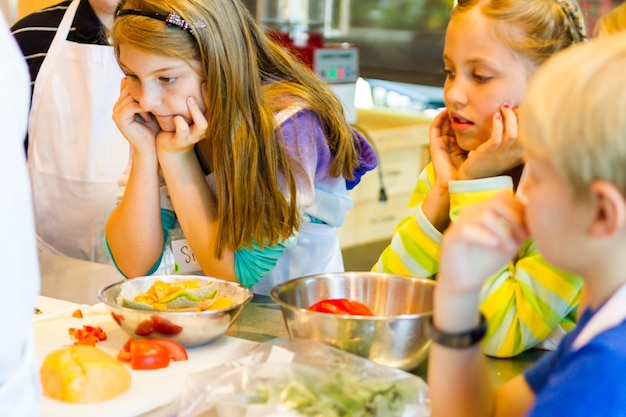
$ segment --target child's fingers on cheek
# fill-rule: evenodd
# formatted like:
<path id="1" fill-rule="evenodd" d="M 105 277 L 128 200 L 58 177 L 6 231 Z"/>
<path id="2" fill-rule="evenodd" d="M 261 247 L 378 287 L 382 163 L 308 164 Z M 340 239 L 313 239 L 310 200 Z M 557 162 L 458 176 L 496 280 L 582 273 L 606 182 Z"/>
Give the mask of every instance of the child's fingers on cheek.
<path id="1" fill-rule="evenodd" d="M 502 115 L 499 111 L 493 115 L 492 120 L 492 130 L 490 140 L 493 144 L 499 144 L 502 142 L 503 128 L 503 124 Z"/>
<path id="2" fill-rule="evenodd" d="M 448 113 L 447 110 L 443 110 L 432 120 L 430 126 L 431 130 L 434 129 L 438 129 L 441 133 L 446 126 L 450 126 Z"/>
<path id="3" fill-rule="evenodd" d="M 447 114 L 442 123 L 442 126 L 441 131 L 443 135 L 449 136 L 454 134 L 449 117 L 448 118 Z"/>
<path id="4" fill-rule="evenodd" d="M 175 136 L 182 139 L 187 138 L 189 135 L 189 126 L 187 122 L 183 116 L 179 115 L 178 115 L 173 118 L 173 120 L 175 127 Z"/>
<path id="5" fill-rule="evenodd" d="M 191 127 L 191 134 L 195 141 L 200 140 L 202 136 L 208 127 L 208 123 L 205 116 L 199 106 L 196 99 L 193 97 L 188 98 L 188 107 L 193 123 Z"/>
<path id="6" fill-rule="evenodd" d="M 504 136 L 505 140 L 510 139 L 508 140 L 513 140 L 517 139 L 518 133 L 518 121 L 516 113 L 511 109 L 506 109 L 503 113 L 503 126 Z"/>
<path id="7" fill-rule="evenodd" d="M 195 122 L 205 118 L 203 113 L 197 100 L 195 97 L 189 97 L 187 100 L 187 106 L 193 121 Z"/>

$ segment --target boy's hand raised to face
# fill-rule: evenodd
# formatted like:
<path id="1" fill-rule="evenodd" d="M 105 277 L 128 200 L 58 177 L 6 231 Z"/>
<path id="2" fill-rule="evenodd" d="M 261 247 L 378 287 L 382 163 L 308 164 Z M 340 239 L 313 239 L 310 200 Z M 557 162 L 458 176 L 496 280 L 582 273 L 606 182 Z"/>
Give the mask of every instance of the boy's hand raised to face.
<path id="1" fill-rule="evenodd" d="M 464 208 L 458 217 L 445 232 L 443 237 L 438 278 L 438 285 L 447 291 L 458 293 L 479 292 L 485 280 L 504 266 L 516 255 L 521 245 L 528 237 L 528 233 L 524 219 L 524 205 L 509 192 L 502 192 L 491 200 Z"/>

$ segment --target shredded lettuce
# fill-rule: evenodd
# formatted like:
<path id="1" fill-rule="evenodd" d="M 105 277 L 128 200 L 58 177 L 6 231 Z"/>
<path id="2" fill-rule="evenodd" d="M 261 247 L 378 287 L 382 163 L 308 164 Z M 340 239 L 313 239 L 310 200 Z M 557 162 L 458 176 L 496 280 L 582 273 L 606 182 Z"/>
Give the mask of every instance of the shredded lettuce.
<path id="1" fill-rule="evenodd" d="M 256 398 L 259 402 L 274 403 L 280 403 L 287 409 L 296 411 L 301 415 L 307 417 L 385 417 L 402 416 L 406 404 L 415 400 L 419 387 L 410 379 L 401 379 L 390 381 L 370 376 L 365 377 L 346 370 L 338 370 L 326 376 L 320 375 L 319 369 L 298 365 L 289 370 L 291 374 L 288 383 L 272 385 L 265 383 L 257 386 Z"/>

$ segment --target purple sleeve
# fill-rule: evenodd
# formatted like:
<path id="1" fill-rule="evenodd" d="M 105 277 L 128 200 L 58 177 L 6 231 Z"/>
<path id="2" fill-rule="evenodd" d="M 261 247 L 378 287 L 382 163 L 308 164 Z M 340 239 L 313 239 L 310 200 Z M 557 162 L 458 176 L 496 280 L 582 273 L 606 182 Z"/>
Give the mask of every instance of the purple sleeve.
<path id="1" fill-rule="evenodd" d="M 327 175 L 328 169 L 332 161 L 332 156 L 324 133 L 319 120 L 314 112 L 307 110 L 303 110 L 298 112 L 292 117 L 287 120 L 281 125 L 281 129 L 285 145 L 289 154 L 297 160 L 305 171 L 312 181 L 317 180 Z"/>
<path id="2" fill-rule="evenodd" d="M 331 163 L 333 157 L 330 152 L 326 138 L 318 118 L 312 111 L 305 110 L 299 112 L 293 117 L 283 123 L 281 127 L 285 142 L 292 155 L 297 156 L 300 162 L 309 174 L 314 174 L 309 171 L 312 159 L 316 159 L 315 179 L 327 174 L 327 170 Z M 345 181 L 348 190 L 352 189 L 360 182 L 363 175 L 376 167 L 378 162 L 375 150 L 363 136 L 353 129 L 353 139 L 359 153 L 359 164 L 354 171 L 354 179 Z"/>
<path id="3" fill-rule="evenodd" d="M 354 179 L 350 180 L 346 180 L 346 186 L 349 191 L 359 184 L 362 176 L 369 171 L 375 169 L 378 162 L 376 153 L 373 148 L 365 138 L 361 134 L 354 130 L 355 140 L 359 154 L 359 165 L 354 172 Z"/>

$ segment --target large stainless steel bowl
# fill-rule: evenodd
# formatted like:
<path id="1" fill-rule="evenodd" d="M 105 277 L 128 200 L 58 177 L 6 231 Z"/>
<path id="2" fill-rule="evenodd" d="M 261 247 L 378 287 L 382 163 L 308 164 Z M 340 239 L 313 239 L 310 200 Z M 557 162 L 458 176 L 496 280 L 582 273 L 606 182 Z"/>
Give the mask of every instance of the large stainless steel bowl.
<path id="1" fill-rule="evenodd" d="M 435 281 L 390 274 L 371 272 L 347 272 L 316 275 L 293 279 L 282 283 L 274 287 L 271 292 L 271 297 L 280 307 L 290 337 L 310 339 L 321 342 L 369 359 L 376 363 L 406 370 L 412 370 L 426 358 L 430 341 L 427 330 L 427 323 L 432 313 L 432 303 Z M 318 301 L 326 298 L 346 298 L 362 302 L 373 311 L 375 317 L 340 315 L 308 311 L 308 307 Z"/>
<path id="2" fill-rule="evenodd" d="M 128 335 L 134 338 L 165 338 L 177 341 L 186 347 L 190 347 L 205 344 L 224 334 L 242 309 L 251 299 L 253 295 L 250 290 L 236 283 L 228 282 L 204 276 L 175 276 L 155 276 L 135 278 L 111 284 L 102 288 L 98 293 L 98 297 L 110 311 L 113 318 Z M 212 282 L 220 295 L 230 298 L 233 302 L 231 306 L 225 309 L 217 310 L 193 311 L 166 311 L 144 310 L 127 307 L 120 305 L 119 297 L 122 284 L 136 286 L 141 291 L 146 291 L 156 279 L 168 282 L 179 280 L 200 279 L 201 281 Z"/>

